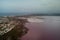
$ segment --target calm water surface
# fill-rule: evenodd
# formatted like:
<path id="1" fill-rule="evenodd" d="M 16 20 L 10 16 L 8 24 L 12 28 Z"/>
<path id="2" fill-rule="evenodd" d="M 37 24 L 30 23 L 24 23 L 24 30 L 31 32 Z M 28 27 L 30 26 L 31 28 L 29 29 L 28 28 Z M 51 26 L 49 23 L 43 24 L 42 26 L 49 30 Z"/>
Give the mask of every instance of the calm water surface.
<path id="1" fill-rule="evenodd" d="M 41 18 L 44 18 L 44 19 L 42 19 L 43 20 L 43 22 L 36 23 L 36 22 L 30 22 L 30 23 L 26 24 L 26 26 L 29 29 L 28 33 L 26 35 L 22 37 L 22 40 L 60 40 L 60 16 L 41 16 Z M 40 16 L 39 16 L 40 17 Z M 40 20 L 40 19 L 39 20 Z"/>

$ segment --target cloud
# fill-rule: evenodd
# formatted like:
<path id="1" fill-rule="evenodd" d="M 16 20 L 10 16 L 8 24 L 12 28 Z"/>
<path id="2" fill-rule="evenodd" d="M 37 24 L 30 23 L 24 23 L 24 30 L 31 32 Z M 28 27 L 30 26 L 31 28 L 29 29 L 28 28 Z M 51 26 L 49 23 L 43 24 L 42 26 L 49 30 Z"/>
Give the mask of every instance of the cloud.
<path id="1" fill-rule="evenodd" d="M 20 12 L 22 11 L 22 12 L 41 12 L 41 13 L 48 13 L 48 12 L 52 12 L 53 13 L 54 11 L 59 12 L 57 10 L 59 10 L 60 11 L 60 0 L 0 0 L 0 4 L 2 5 L 0 7 L 1 9 L 4 9 L 2 10 L 3 12 L 6 11 L 7 12 L 9 10 L 11 12 L 11 9 L 13 12 L 20 11 Z M 6 10 L 5 10 L 6 9 Z M 3 10 L 4 10 L 4 11 Z"/>

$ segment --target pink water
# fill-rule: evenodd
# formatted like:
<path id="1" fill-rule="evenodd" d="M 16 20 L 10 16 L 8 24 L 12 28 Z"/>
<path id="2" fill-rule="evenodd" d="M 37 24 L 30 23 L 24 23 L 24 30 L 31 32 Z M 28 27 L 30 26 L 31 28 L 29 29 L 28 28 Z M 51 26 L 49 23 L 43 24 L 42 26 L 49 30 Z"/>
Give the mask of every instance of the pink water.
<path id="1" fill-rule="evenodd" d="M 46 17 L 43 16 L 44 19 L 42 20 L 45 22 L 33 23 L 35 22 L 27 23 L 26 26 L 29 30 L 27 34 L 23 36 L 21 40 L 60 40 L 60 15 L 59 17 L 53 16 L 44 16 Z"/>

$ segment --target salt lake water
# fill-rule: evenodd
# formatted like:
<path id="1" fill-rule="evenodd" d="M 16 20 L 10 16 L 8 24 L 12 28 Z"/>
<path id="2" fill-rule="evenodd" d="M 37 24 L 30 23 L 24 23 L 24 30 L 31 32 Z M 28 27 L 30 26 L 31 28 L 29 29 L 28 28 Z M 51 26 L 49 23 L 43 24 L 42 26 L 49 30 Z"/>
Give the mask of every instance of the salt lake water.
<path id="1" fill-rule="evenodd" d="M 27 34 L 23 36 L 21 40 L 60 40 L 60 16 L 37 16 L 44 19 L 38 19 L 44 21 L 42 22 L 32 22 L 28 23 L 25 25 L 29 30 Z M 35 18 L 34 20 L 36 21 Z M 35 17 L 37 17 L 36 15 Z"/>

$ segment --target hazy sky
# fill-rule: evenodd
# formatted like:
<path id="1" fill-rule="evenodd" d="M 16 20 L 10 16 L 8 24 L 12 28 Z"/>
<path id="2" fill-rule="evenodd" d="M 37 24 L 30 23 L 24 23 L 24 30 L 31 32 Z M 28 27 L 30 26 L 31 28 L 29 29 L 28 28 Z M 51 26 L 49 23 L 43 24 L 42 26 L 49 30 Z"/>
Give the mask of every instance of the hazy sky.
<path id="1" fill-rule="evenodd" d="M 12 12 L 13 13 L 18 13 L 16 12 L 20 13 L 22 12 L 33 13 L 60 13 L 60 0 L 0 0 L 0 13 L 8 13 Z"/>

